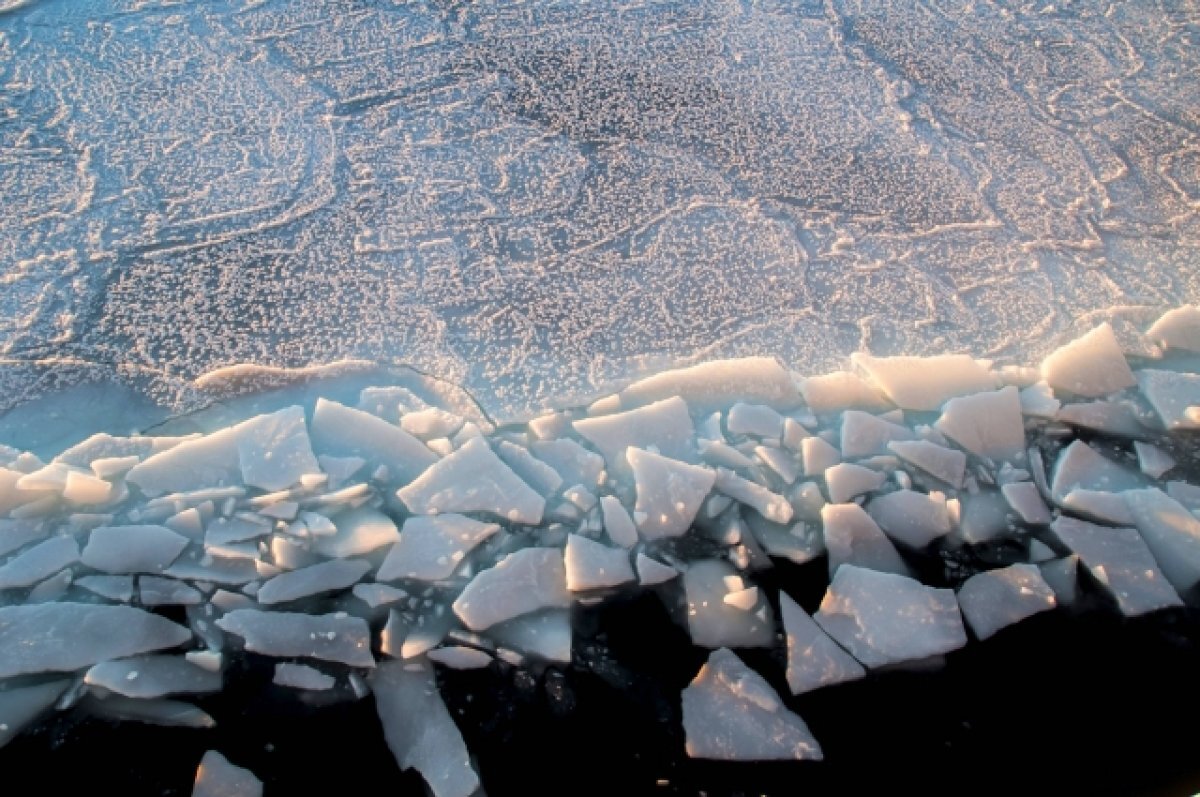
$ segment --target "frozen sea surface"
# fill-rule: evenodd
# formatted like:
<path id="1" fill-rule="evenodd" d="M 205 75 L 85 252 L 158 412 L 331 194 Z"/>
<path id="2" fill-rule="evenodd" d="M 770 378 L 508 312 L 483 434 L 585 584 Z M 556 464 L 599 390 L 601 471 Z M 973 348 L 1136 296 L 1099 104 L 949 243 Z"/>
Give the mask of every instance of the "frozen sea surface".
<path id="1" fill-rule="evenodd" d="M 171 412 L 206 402 L 194 380 L 233 362 L 298 367 L 350 359 L 407 364 L 465 386 L 498 418 L 594 394 L 631 374 L 718 356 L 767 353 L 805 373 L 823 372 L 857 349 L 879 354 L 956 352 L 1033 361 L 1069 335 L 1110 317 L 1145 322 L 1160 310 L 1200 298 L 1200 45 L 1200 11 L 1191 3 L 1155 2 L 596 2 L 202 2 L 44 0 L 0 5 L 0 305 L 0 411 L 81 381 L 118 380 Z"/>

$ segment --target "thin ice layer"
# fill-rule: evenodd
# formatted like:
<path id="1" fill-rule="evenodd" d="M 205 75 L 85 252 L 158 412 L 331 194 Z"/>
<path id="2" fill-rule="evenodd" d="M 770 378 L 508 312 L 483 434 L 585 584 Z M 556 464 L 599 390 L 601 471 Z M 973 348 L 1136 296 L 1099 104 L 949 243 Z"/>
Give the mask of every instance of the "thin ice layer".
<path id="1" fill-rule="evenodd" d="M 570 607 L 571 597 L 566 587 L 566 575 L 562 551 L 549 548 L 526 548 L 510 554 L 492 567 L 477 574 L 453 603 L 454 612 L 468 628 L 474 631 L 482 631 L 497 623 L 540 609 Z"/>
<path id="2" fill-rule="evenodd" d="M 426 517 L 411 517 L 406 519 L 398 541 L 389 551 L 376 576 L 378 580 L 414 579 L 432 581 L 448 578 L 474 548 L 500 530 L 500 525 L 493 523 L 485 523 L 454 513 Z"/>
<path id="3" fill-rule="evenodd" d="M 190 640 L 193 634 L 187 629 L 166 619 L 133 607 L 64 602 L 0 607 L 0 678 L 43 672 L 70 672 L 82 669 L 101 661 L 175 647 Z"/>
<path id="4" fill-rule="evenodd" d="M 546 500 L 521 480 L 492 450 L 483 437 L 470 440 L 455 452 L 433 465 L 397 494 L 411 512 L 419 514 L 437 514 L 443 512 L 484 512 L 514 523 L 535 525 L 541 522 Z"/>
<path id="5" fill-rule="evenodd" d="M 686 739 L 686 751 L 689 757 L 730 761 L 820 760 L 824 756 L 819 745 L 802 719 L 788 709 L 766 680 L 749 668 L 730 649 L 722 648 L 714 651 L 681 696 L 683 723 Z"/>
<path id="6" fill-rule="evenodd" d="M 306 657 L 364 667 L 375 666 L 370 647 L 370 630 L 364 620 L 341 613 L 320 615 L 263 611 L 252 609 L 236 609 L 215 622 L 222 630 L 244 638 L 246 650 L 274 657 Z"/>
<path id="7" fill-rule="evenodd" d="M 176 694 L 198 694 L 218 692 L 222 688 L 223 680 L 221 674 L 194 665 L 182 656 L 147 655 L 101 662 L 91 667 L 85 675 L 85 682 L 90 686 L 101 688 L 113 693 L 136 698 L 153 698 Z"/>

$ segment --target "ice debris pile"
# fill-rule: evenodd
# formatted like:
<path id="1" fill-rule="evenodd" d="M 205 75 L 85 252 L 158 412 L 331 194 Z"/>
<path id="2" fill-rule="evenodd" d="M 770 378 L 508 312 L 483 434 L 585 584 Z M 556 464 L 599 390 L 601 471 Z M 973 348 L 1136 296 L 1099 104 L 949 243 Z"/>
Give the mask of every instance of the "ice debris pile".
<path id="1" fill-rule="evenodd" d="M 503 426 L 431 405 L 405 387 L 366 389 L 357 408 L 326 399 L 253 417 L 209 434 L 178 437 L 91 437 L 45 463 L 29 452 L 0 448 L 0 745 L 50 712 L 78 707 L 109 717 L 175 726 L 206 728 L 218 721 L 185 698 L 221 690 L 231 657 L 245 652 L 275 659 L 275 684 L 297 691 L 374 700 L 388 744 L 402 768 L 416 768 L 438 797 L 464 797 L 481 787 L 463 738 L 437 691 L 437 668 L 570 666 L 573 607 L 648 588 L 679 612 L 694 644 L 713 652 L 679 699 L 688 756 L 726 760 L 821 760 L 821 745 L 766 676 L 785 682 L 792 696 L 864 677 L 872 670 L 927 664 L 1031 616 L 1091 595 L 1130 617 L 1194 601 L 1200 574 L 1200 505 L 1196 437 L 1200 424 L 1200 308 L 1169 311 L 1137 340 L 1120 339 L 1106 323 L 1054 352 L 1037 368 L 999 366 L 961 354 L 927 358 L 852 356 L 850 370 L 801 379 L 766 357 L 713 362 L 649 377 L 588 406 Z M 828 590 L 812 614 L 787 593 L 760 589 L 755 576 L 781 560 L 819 565 L 828 562 Z M 213 751 L 199 766 L 195 794 L 259 794 L 263 784 Z M 731 648 L 785 647 L 786 673 L 755 673 Z"/>

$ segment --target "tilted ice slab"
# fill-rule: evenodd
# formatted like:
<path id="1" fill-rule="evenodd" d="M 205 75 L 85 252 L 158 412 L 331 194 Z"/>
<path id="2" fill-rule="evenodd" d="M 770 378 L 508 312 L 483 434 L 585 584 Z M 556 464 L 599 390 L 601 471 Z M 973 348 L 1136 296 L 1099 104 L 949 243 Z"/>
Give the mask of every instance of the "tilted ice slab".
<path id="1" fill-rule="evenodd" d="M 148 655 L 101 662 L 88 669 L 84 681 L 90 686 L 101 688 L 113 693 L 135 698 L 153 698 L 177 694 L 200 694 L 221 691 L 223 680 L 221 674 L 196 666 L 181 656 Z"/>
<path id="2" fill-rule="evenodd" d="M 687 753 L 690 757 L 732 761 L 821 760 L 823 755 L 819 745 L 801 718 L 786 707 L 778 695 L 763 678 L 748 667 L 730 650 L 722 647 L 712 653 L 693 681 L 682 693 L 682 709 Z"/>
<path id="3" fill-rule="evenodd" d="M 234 765 L 220 753 L 210 750 L 205 753 L 197 770 L 191 797 L 261 797 L 263 790 L 263 783 L 248 770 Z"/>
<path id="4" fill-rule="evenodd" d="M 413 579 L 427 581 L 435 581 L 449 577 L 473 549 L 500 530 L 499 524 L 482 522 L 459 514 L 449 513 L 428 517 L 411 517 L 406 520 L 398 541 L 392 546 L 377 573 L 378 580 Z"/>
<path id="5" fill-rule="evenodd" d="M 694 458 L 694 428 L 689 411 L 689 406 L 682 398 L 672 397 L 624 412 L 576 421 L 572 425 L 576 432 L 600 451 L 610 469 L 623 472 L 627 468 L 625 453 L 630 446 L 656 449 L 658 453 L 671 458 L 689 460 Z"/>
<path id="6" fill-rule="evenodd" d="M 243 637 L 247 650 L 275 657 L 305 657 L 363 667 L 375 666 L 371 651 L 369 627 L 364 620 L 341 613 L 316 616 L 298 613 L 270 612 L 251 609 L 235 609 L 215 622 L 222 630 Z"/>
<path id="7" fill-rule="evenodd" d="M 468 628 L 474 631 L 481 631 L 497 623 L 543 608 L 565 608 L 571 605 L 571 598 L 566 586 L 566 574 L 562 550 L 548 548 L 527 548 L 512 553 L 492 567 L 479 573 L 467 586 L 453 604 L 454 612 Z"/>
<path id="8" fill-rule="evenodd" d="M 456 451 L 433 465 L 397 494 L 411 512 L 422 514 L 435 514 L 443 512 L 484 512 L 509 522 L 536 525 L 541 522 L 546 500 L 521 480 L 491 449 L 486 440 L 481 437 L 469 441 Z"/>
<path id="9" fill-rule="evenodd" d="M 633 471 L 637 495 L 633 518 L 641 534 L 648 539 L 682 536 L 688 531 L 702 503 L 715 483 L 716 475 L 710 470 L 636 448 L 627 448 L 626 457 Z"/>
<path id="10" fill-rule="evenodd" d="M 787 659 L 786 679 L 791 693 L 796 695 L 823 687 L 860 679 L 866 676 L 863 666 L 836 643 L 821 628 L 790 596 L 782 592 L 779 596 L 783 627 L 786 635 Z"/>
<path id="11" fill-rule="evenodd" d="M 1055 593 L 1046 582 L 1036 566 L 1027 564 L 1015 564 L 1007 567 L 977 574 L 966 581 L 958 592 L 958 599 L 963 615 L 977 638 L 981 640 L 988 638 L 1003 628 L 1042 611 L 1053 609 L 1056 605 Z"/>

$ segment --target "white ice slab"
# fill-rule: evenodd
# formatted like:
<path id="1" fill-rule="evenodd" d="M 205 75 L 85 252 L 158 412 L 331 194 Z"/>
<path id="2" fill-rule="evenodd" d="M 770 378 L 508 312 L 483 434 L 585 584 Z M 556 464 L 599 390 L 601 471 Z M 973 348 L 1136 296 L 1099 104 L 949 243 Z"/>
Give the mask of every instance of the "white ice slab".
<path id="1" fill-rule="evenodd" d="M 494 523 L 484 523 L 461 515 L 451 514 L 422 517 L 411 517 L 406 520 L 398 542 L 392 547 L 380 568 L 376 578 L 382 581 L 401 579 L 414 579 L 426 581 L 436 581 L 450 577 L 472 550 L 500 530 L 500 526 Z"/>
<path id="2" fill-rule="evenodd" d="M 28 587 L 54 574 L 78 561 L 80 557 L 78 545 L 72 536 L 54 536 L 23 551 L 0 567 L 0 590 Z"/>
<path id="3" fill-rule="evenodd" d="M 176 694 L 201 694 L 218 692 L 222 689 L 223 679 L 219 672 L 213 672 L 194 665 L 181 656 L 157 655 L 148 655 L 101 662 L 91 667 L 85 675 L 85 681 L 89 686 L 101 688 L 113 693 L 136 698 L 153 698 Z"/>
<path id="4" fill-rule="evenodd" d="M 773 614 L 764 596 L 759 595 L 757 605 L 749 611 L 725 603 L 724 595 L 744 589 L 744 584 L 734 569 L 724 561 L 704 560 L 691 564 L 684 573 L 683 582 L 686 597 L 688 630 L 695 645 L 712 648 L 725 646 L 738 647 L 768 647 L 773 643 L 774 633 Z"/>
<path id="5" fill-rule="evenodd" d="M 433 465 L 397 494 L 411 512 L 418 514 L 436 514 L 444 512 L 485 512 L 514 523 L 536 525 L 541 522 L 546 500 L 521 480 L 492 450 L 484 438 L 474 438 L 452 454 Z"/>
<path id="6" fill-rule="evenodd" d="M 103 572 L 113 574 L 162 572 L 174 562 L 188 545 L 188 538 L 161 526 L 149 525 L 100 526 L 91 532 L 82 553 L 82 561 L 87 566 Z"/>
<path id="7" fill-rule="evenodd" d="M 856 374 L 846 371 L 836 371 L 831 373 L 807 378 L 800 381 L 800 390 L 808 407 L 815 413 L 825 413 L 849 409 L 872 410 L 885 410 L 891 405 L 879 391 Z"/>
<path id="8" fill-rule="evenodd" d="M 1001 485 L 1001 493 L 1011 509 L 1022 522 L 1033 525 L 1047 525 L 1053 519 L 1036 485 L 1031 482 L 1016 482 Z"/>
<path id="9" fill-rule="evenodd" d="M 1157 488 L 1127 491 L 1123 495 L 1138 531 L 1168 580 L 1181 595 L 1192 589 L 1200 579 L 1200 520 L 1185 507 Z"/>
<path id="10" fill-rule="evenodd" d="M 333 535 L 318 535 L 313 543 L 313 550 L 325 557 L 342 557 L 361 556 L 398 541 L 401 535 L 391 518 L 377 510 L 366 507 L 361 507 L 337 515 L 333 520 L 337 530 Z"/>
<path id="11" fill-rule="evenodd" d="M 278 662 L 275 666 L 272 682 L 277 685 L 307 691 L 326 691 L 333 688 L 336 683 L 336 678 L 307 665 L 290 662 Z"/>
<path id="12" fill-rule="evenodd" d="M 508 555 L 493 567 L 482 571 L 469 583 L 452 605 L 454 612 L 470 630 L 481 631 L 500 622 L 540 609 L 569 607 L 572 599 L 566 587 L 566 575 L 562 551 L 550 548 L 526 548 Z"/>
<path id="13" fill-rule="evenodd" d="M 242 480 L 245 484 L 270 492 L 281 490 L 298 483 L 303 475 L 319 473 L 320 469 L 309 440 L 303 409 L 297 405 L 253 420 L 251 426 L 238 435 L 237 448 Z"/>
<path id="14" fill-rule="evenodd" d="M 852 363 L 868 375 L 873 383 L 879 387 L 895 405 L 902 409 L 927 411 L 936 410 L 949 398 L 993 389 L 996 385 L 996 379 L 975 360 L 965 355 L 944 355 L 929 357 L 873 357 L 864 353 L 851 354 Z"/>
<path id="15" fill-rule="evenodd" d="M 912 431 L 906 427 L 861 411 L 850 410 L 843 413 L 840 434 L 840 456 L 851 459 L 859 459 L 886 453 L 889 442 L 910 440 L 914 437 Z"/>
<path id="16" fill-rule="evenodd" d="M 77 506 L 94 506 L 101 505 L 109 501 L 114 494 L 113 484 L 90 474 L 72 470 L 67 475 L 62 495 L 65 501 Z"/>
<path id="17" fill-rule="evenodd" d="M 138 578 L 138 593 L 140 602 L 146 606 L 190 606 L 199 605 L 203 600 L 203 595 L 195 587 L 173 578 L 143 575 Z"/>
<path id="18" fill-rule="evenodd" d="M 1127 616 L 1135 616 L 1165 608 L 1179 606 L 1183 603 L 1158 566 L 1149 548 L 1135 529 L 1104 527 L 1073 518 L 1060 517 L 1052 523 L 1051 528 L 1059 540 L 1076 554 L 1092 575 L 1116 601 L 1121 612 Z"/>
<path id="19" fill-rule="evenodd" d="M 1036 565 L 1015 564 L 1010 566 L 977 574 L 968 579 L 959 590 L 958 599 L 963 615 L 977 638 L 981 640 L 987 639 L 1002 629 L 1037 613 L 1055 608 L 1056 602 L 1054 591 L 1045 581 Z"/>
<path id="20" fill-rule="evenodd" d="M 221 753 L 211 750 L 204 754 L 196 773 L 192 797 L 261 797 L 263 790 L 263 783 L 248 770 L 231 764 Z"/>
<path id="21" fill-rule="evenodd" d="M 399 419 L 401 429 L 417 438 L 428 439 L 452 436 L 462 428 L 464 420 L 461 416 L 435 407 L 430 407 L 423 409 L 402 414 Z"/>
<path id="22" fill-rule="evenodd" d="M 717 360 L 650 376 L 630 385 L 620 392 L 621 406 L 634 407 L 672 397 L 682 397 L 695 412 L 706 412 L 727 407 L 738 400 L 764 404 L 781 411 L 792 409 L 800 403 L 800 396 L 792 376 L 775 359 L 766 357 L 748 357 L 736 359 Z"/>
<path id="23" fill-rule="evenodd" d="M 873 498 L 867 504 L 867 513 L 889 537 L 899 543 L 914 549 L 920 549 L 951 531 L 951 525 L 945 498 L 942 494 L 931 495 L 909 490 L 900 490 Z"/>
<path id="24" fill-rule="evenodd" d="M 223 630 L 244 638 L 246 650 L 274 657 L 305 657 L 363 667 L 375 666 L 370 647 L 370 630 L 364 620 L 341 613 L 318 615 L 238 609 L 217 620 L 216 625 Z"/>
<path id="25" fill-rule="evenodd" d="M 478 649 L 460 645 L 450 645 L 431 650 L 426 655 L 429 660 L 451 669 L 460 670 L 480 669 L 489 666 L 493 657 L 486 652 Z"/>
<path id="26" fill-rule="evenodd" d="M 382 464 L 387 466 L 390 479 L 398 483 L 408 483 L 437 460 L 437 456 L 416 438 L 403 430 L 371 414 L 325 399 L 318 399 L 313 416 L 311 434 L 314 446 L 323 453 L 345 456 L 361 456 L 374 466 Z"/>
<path id="27" fill-rule="evenodd" d="M 369 562 L 359 559 L 336 559 L 281 574 L 266 581 L 258 591 L 255 597 L 260 604 L 270 605 L 292 601 L 319 594 L 347 589 L 362 579 L 372 566 Z"/>
<path id="28" fill-rule="evenodd" d="M 545 661 L 566 664 L 572 661 L 572 628 L 569 610 L 554 609 L 524 615 L 488 628 L 487 634 L 496 644 Z"/>
<path id="29" fill-rule="evenodd" d="M 1200 429 L 1200 406 L 1200 375 L 1147 369 L 1137 372 L 1137 382 L 1142 393 L 1151 404 L 1166 428 L 1171 431 Z"/>
<path id="30" fill-rule="evenodd" d="M 636 567 L 639 583 L 644 586 L 650 586 L 667 582 L 679 576 L 679 571 L 672 567 L 649 557 L 639 551 L 636 558 Z"/>
<path id="31" fill-rule="evenodd" d="M 740 476 L 725 468 L 717 468 L 714 486 L 720 492 L 753 509 L 765 518 L 775 523 L 786 524 L 792 519 L 793 509 L 786 498 Z"/>
<path id="32" fill-rule="evenodd" d="M 826 470 L 824 474 L 828 497 L 831 503 L 837 504 L 849 501 L 856 497 L 879 489 L 886 479 L 885 474 L 853 463 L 841 463 Z"/>
<path id="33" fill-rule="evenodd" d="M 817 435 L 803 439 L 801 446 L 803 468 L 806 476 L 820 476 L 827 470 L 841 462 L 841 455 L 837 448 Z"/>
<path id="34" fill-rule="evenodd" d="M 838 570 L 814 618 L 831 637 L 868 668 L 873 668 L 940 655 L 964 646 L 967 640 L 957 602 L 952 590 L 931 588 L 904 576 L 846 565 Z"/>
<path id="35" fill-rule="evenodd" d="M 1014 532 L 1015 529 L 1009 518 L 1009 505 L 1001 492 L 994 489 L 982 489 L 977 492 L 962 494 L 960 499 L 961 505 L 956 533 L 961 540 L 969 544 L 982 544 Z"/>
<path id="36" fill-rule="evenodd" d="M 0 691 L 0 748 L 4 747 L 22 731 L 50 709 L 71 684 L 71 680 L 61 679 L 31 686 L 11 687 Z"/>
<path id="37" fill-rule="evenodd" d="M 556 492 L 563 484 L 563 477 L 553 468 L 533 455 L 528 449 L 508 441 L 500 440 L 496 446 L 496 453 L 524 482 L 544 496 L 548 496 Z"/>
<path id="38" fill-rule="evenodd" d="M 0 607 L 0 678 L 43 672 L 71 672 L 88 667 L 98 662 L 178 646 L 191 639 L 191 631 L 166 619 L 132 607 L 62 602 Z"/>
<path id="39" fill-rule="evenodd" d="M 632 518 L 616 496 L 605 496 L 600 499 L 604 528 L 610 539 L 616 544 L 626 548 L 632 548 L 638 541 L 637 530 Z"/>
<path id="40" fill-rule="evenodd" d="M 681 697 L 683 722 L 686 739 L 685 749 L 689 757 L 730 761 L 821 760 L 823 755 L 819 745 L 801 718 L 788 709 L 766 680 L 749 668 L 730 650 L 722 648 L 714 651 Z"/>
<path id="41" fill-rule="evenodd" d="M 1165 312 L 1147 331 L 1147 337 L 1168 349 L 1175 349 L 1196 352 L 1200 352 L 1200 308 L 1193 305 L 1185 305 Z"/>
<path id="42" fill-rule="evenodd" d="M 787 450 L 764 445 L 758 446 L 754 449 L 755 456 L 774 472 L 785 485 L 791 485 L 796 481 L 800 474 L 799 464 L 796 459 L 795 455 Z"/>
<path id="43" fill-rule="evenodd" d="M 109 600 L 127 603 L 133 599 L 134 583 L 132 576 L 90 575 L 78 578 L 74 581 L 75 585 Z"/>
<path id="44" fill-rule="evenodd" d="M 1142 419 L 1145 412 L 1128 400 L 1108 401 L 1103 399 L 1085 402 L 1066 404 L 1061 407 L 1056 419 L 1075 427 L 1099 432 L 1114 437 L 1143 438 L 1152 433 Z"/>
<path id="45" fill-rule="evenodd" d="M 610 470 L 616 473 L 627 473 L 625 452 L 628 447 L 655 448 L 664 456 L 688 461 L 695 460 L 694 429 L 687 403 L 681 398 L 673 397 L 632 410 L 607 416 L 576 421 L 572 424 L 576 432 L 594 445 L 601 453 Z"/>
<path id="46" fill-rule="evenodd" d="M 1022 412 L 1026 416 L 1048 420 L 1055 419 L 1062 403 L 1055 398 L 1051 387 L 1046 382 L 1042 381 L 1020 390 L 1019 396 Z"/>
<path id="47" fill-rule="evenodd" d="M 779 599 L 788 655 L 786 677 L 791 694 L 797 695 L 823 687 L 860 679 L 865 676 L 865 671 L 861 664 L 835 643 L 799 605 L 784 592 L 780 592 Z"/>
<path id="48" fill-rule="evenodd" d="M 935 424 L 937 430 L 971 453 L 998 461 L 1023 459 L 1025 438 L 1021 406 L 1017 388 L 1010 386 L 997 390 L 951 399 L 945 404 L 941 415 Z"/>
<path id="49" fill-rule="evenodd" d="M 0 556 L 4 556 L 47 536 L 49 532 L 49 527 L 47 523 L 39 519 L 27 519 L 19 520 L 0 518 Z"/>
<path id="50" fill-rule="evenodd" d="M 1041 364 L 1041 376 L 1055 390 L 1086 397 L 1097 397 L 1104 396 L 1134 385 L 1135 381 L 1111 326 L 1107 323 L 1103 323 L 1081 337 L 1059 348 L 1046 357 Z"/>
<path id="51" fill-rule="evenodd" d="M 783 432 L 784 418 L 774 409 L 765 405 L 748 403 L 739 401 L 733 404 L 728 411 L 726 418 L 726 426 L 731 437 L 747 435 L 767 439 L 780 440 Z"/>
<path id="52" fill-rule="evenodd" d="M 888 450 L 922 471 L 957 489 L 963 488 L 966 463 L 965 453 L 925 440 L 915 441 L 896 441 L 888 444 Z"/>
<path id="53" fill-rule="evenodd" d="M 613 587 L 633 581 L 636 577 L 630 564 L 628 551 L 622 548 L 612 548 L 576 534 L 570 534 L 567 539 L 564 555 L 566 586 L 569 591 L 574 592 Z"/>
<path id="54" fill-rule="evenodd" d="M 1134 446 L 1140 469 L 1142 473 L 1154 479 L 1158 479 L 1177 465 L 1176 460 L 1169 454 L 1158 446 L 1140 441 L 1134 441 Z"/>
<path id="55" fill-rule="evenodd" d="M 848 564 L 897 574 L 908 575 L 910 571 L 892 543 L 870 516 L 858 504 L 828 504 L 821 510 L 825 544 L 828 552 L 828 564 L 830 577 L 834 576 L 840 567 Z"/>
<path id="56" fill-rule="evenodd" d="M 702 503 L 713 486 L 716 477 L 712 470 L 696 466 L 636 448 L 631 447 L 626 450 L 626 457 L 633 471 L 637 494 L 633 517 L 642 535 L 648 539 L 682 536 L 689 529 Z"/>
<path id="57" fill-rule="evenodd" d="M 531 451 L 540 460 L 552 467 L 560 476 L 564 484 L 598 485 L 603 479 L 605 474 L 605 458 L 586 448 L 576 441 L 569 438 L 534 441 L 531 445 Z"/>
<path id="58" fill-rule="evenodd" d="M 1060 453 L 1055 465 L 1051 486 L 1051 492 L 1055 500 L 1062 501 L 1068 493 L 1077 488 L 1109 492 L 1116 492 L 1141 487 L 1143 483 L 1139 476 L 1099 453 L 1082 440 L 1076 440 Z"/>
<path id="59" fill-rule="evenodd" d="M 1063 509 L 1089 520 L 1109 525 L 1128 526 L 1134 525 L 1134 517 L 1123 497 L 1125 493 L 1113 493 L 1077 488 L 1070 491 L 1060 502 Z"/>
<path id="60" fill-rule="evenodd" d="M 371 673 L 370 682 L 377 710 L 388 746 L 402 770 L 415 769 L 422 775 L 435 797 L 471 797 L 480 787 L 479 779 L 471 766 L 469 754 L 462 737 L 439 694 L 433 671 L 427 662 L 416 660 L 411 662 L 384 661 Z"/>

